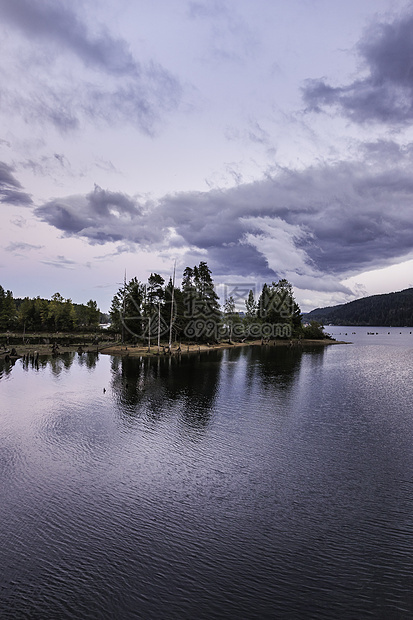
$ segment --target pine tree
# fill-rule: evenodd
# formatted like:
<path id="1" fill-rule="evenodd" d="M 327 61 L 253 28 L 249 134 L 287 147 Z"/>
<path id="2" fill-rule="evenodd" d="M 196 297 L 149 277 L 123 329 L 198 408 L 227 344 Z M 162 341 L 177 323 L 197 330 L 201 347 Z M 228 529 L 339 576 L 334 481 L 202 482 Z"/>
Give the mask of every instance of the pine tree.
<path id="1" fill-rule="evenodd" d="M 184 334 L 188 339 L 201 340 L 216 340 L 218 336 L 219 324 L 221 319 L 221 315 L 218 296 L 215 291 L 211 272 L 206 262 L 202 260 L 198 265 L 193 268 L 187 267 L 184 272 L 182 287 L 185 309 L 185 321 Z"/>
<path id="2" fill-rule="evenodd" d="M 292 286 L 286 279 L 281 279 L 277 283 L 273 282 L 271 286 L 264 284 L 258 303 L 258 317 L 261 322 L 274 326 L 273 330 L 275 334 L 284 335 L 289 337 L 301 335 L 301 312 L 299 307 L 294 298 Z"/>
<path id="3" fill-rule="evenodd" d="M 148 345 L 149 351 L 151 344 L 151 337 L 160 336 L 161 328 L 161 304 L 164 299 L 164 288 L 163 290 L 164 281 L 163 277 L 156 273 L 151 273 L 148 279 L 148 283 L 145 289 L 145 296 L 143 308 L 145 318 L 144 333 L 148 339 Z"/>
<path id="4" fill-rule="evenodd" d="M 16 326 L 16 309 L 15 304 L 12 293 L 9 289 L 5 292 L 1 286 L 0 289 L 0 330 L 9 330 Z"/>
<path id="5" fill-rule="evenodd" d="M 142 337 L 143 332 L 142 325 L 142 305 L 144 298 L 144 286 L 134 277 L 128 283 L 123 285 L 113 297 L 110 312 L 109 311 L 113 329 L 122 335 L 122 341 L 132 341 Z"/>
<path id="6" fill-rule="evenodd" d="M 240 317 L 236 310 L 235 302 L 233 296 L 231 296 L 224 302 L 224 321 L 226 326 L 228 330 L 229 342 L 232 341 L 234 325 L 239 324 L 241 321 Z"/>
<path id="7" fill-rule="evenodd" d="M 198 306 L 197 311 L 204 318 L 211 318 L 215 320 L 220 320 L 219 298 L 215 291 L 211 271 L 208 267 L 206 262 L 201 261 L 198 267 L 193 269 L 196 270 L 195 281 L 195 285 L 196 289 Z"/>
<path id="8" fill-rule="evenodd" d="M 86 312 L 87 320 L 87 327 L 96 327 L 99 325 L 100 315 L 100 311 L 97 305 L 97 302 L 91 299 L 86 303 L 87 313 Z"/>
<path id="9" fill-rule="evenodd" d="M 257 315 L 258 304 L 255 300 L 253 291 L 251 290 L 250 289 L 249 294 L 247 299 L 245 302 L 246 309 L 246 313 L 245 318 L 247 323 L 251 323 L 252 322 L 256 319 Z"/>

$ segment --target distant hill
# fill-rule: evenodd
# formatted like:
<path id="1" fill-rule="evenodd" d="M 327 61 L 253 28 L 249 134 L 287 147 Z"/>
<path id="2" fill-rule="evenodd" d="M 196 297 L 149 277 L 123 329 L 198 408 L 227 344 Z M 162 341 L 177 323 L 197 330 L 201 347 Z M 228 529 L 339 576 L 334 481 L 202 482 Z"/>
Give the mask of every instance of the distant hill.
<path id="1" fill-rule="evenodd" d="M 399 292 L 371 296 L 363 298 L 344 304 L 316 309 L 303 315 L 305 321 L 315 320 L 323 324 L 339 325 L 380 326 L 392 326 L 396 327 L 405 326 L 413 326 L 413 287 Z"/>

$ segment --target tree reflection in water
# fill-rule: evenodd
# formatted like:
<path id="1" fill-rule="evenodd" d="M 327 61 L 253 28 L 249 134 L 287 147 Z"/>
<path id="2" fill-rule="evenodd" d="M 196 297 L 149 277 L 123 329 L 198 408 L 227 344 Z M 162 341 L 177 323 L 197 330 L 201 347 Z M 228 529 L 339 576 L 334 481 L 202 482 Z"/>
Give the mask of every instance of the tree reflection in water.
<path id="1" fill-rule="evenodd" d="M 3 379 L 7 378 L 11 373 L 14 365 L 15 365 L 16 360 L 11 359 L 13 360 L 2 358 L 4 359 L 0 359 L 0 380 Z"/>
<path id="2" fill-rule="evenodd" d="M 177 356 L 171 357 L 161 356 L 154 358 L 112 358 L 112 387 L 118 407 L 124 418 L 135 419 L 143 416 L 149 421 L 156 422 L 167 416 L 172 415 L 175 410 L 179 412 L 179 419 L 188 427 L 199 430 L 207 426 L 215 400 L 220 371 L 220 357 L 217 351 L 210 354 Z"/>
<path id="3" fill-rule="evenodd" d="M 91 370 L 95 368 L 99 359 L 99 353 L 92 351 L 88 351 L 77 354 L 77 361 L 79 366 L 86 366 L 87 369 Z"/>
<path id="4" fill-rule="evenodd" d="M 250 365 L 248 365 L 249 371 L 255 375 L 251 379 L 252 381 L 256 379 L 256 374 L 258 374 L 263 388 L 270 388 L 274 385 L 274 381 L 277 380 L 277 389 L 287 389 L 291 388 L 299 374 L 301 367 L 303 355 L 311 353 L 311 355 L 322 359 L 324 354 L 325 347 L 321 346 L 309 347 L 281 345 L 277 346 L 268 345 L 260 347 L 251 347 L 248 349 Z"/>
<path id="5" fill-rule="evenodd" d="M 130 425 L 141 419 L 153 424 L 157 423 L 177 412 L 179 420 L 188 429 L 201 430 L 207 426 L 220 389 L 234 390 L 234 398 L 241 391 L 256 390 L 258 384 L 261 391 L 277 390 L 278 398 L 283 391 L 287 394 L 292 388 L 299 373 L 304 352 L 303 347 L 274 346 L 240 347 L 223 350 L 213 350 L 204 353 L 170 357 L 162 356 L 150 358 L 146 357 L 113 357 L 111 361 L 112 388 L 116 403 L 123 420 Z M 312 355 L 323 356 L 324 347 L 311 351 Z"/>
<path id="6" fill-rule="evenodd" d="M 88 351 L 81 354 L 74 352 L 68 352 L 57 355 L 42 355 L 38 357 L 34 357 L 34 352 L 28 357 L 6 359 L 4 358 L 0 359 L 0 380 L 10 375 L 17 361 L 21 366 L 25 372 L 44 370 L 49 366 L 52 374 L 56 378 L 60 376 L 63 370 L 68 371 L 72 367 L 75 362 L 80 366 L 84 366 L 91 371 L 96 368 L 99 358 L 99 353 Z"/>

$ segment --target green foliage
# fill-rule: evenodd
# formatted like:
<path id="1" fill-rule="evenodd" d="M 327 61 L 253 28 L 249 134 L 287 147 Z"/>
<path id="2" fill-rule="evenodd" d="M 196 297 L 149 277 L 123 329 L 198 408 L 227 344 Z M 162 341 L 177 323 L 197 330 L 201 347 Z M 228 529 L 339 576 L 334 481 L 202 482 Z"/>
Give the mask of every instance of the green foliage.
<path id="1" fill-rule="evenodd" d="M 301 312 L 299 307 L 294 298 L 292 286 L 286 279 L 280 279 L 276 284 L 274 281 L 270 287 L 265 283 L 258 301 L 257 316 L 258 320 L 264 323 L 275 326 L 280 326 L 280 332 L 285 334 L 290 333 L 291 337 L 300 335 L 301 329 Z"/>
<path id="2" fill-rule="evenodd" d="M 164 279 L 158 274 L 151 273 L 148 279 L 148 283 L 145 288 L 143 307 L 143 315 L 145 319 L 143 327 L 143 333 L 147 336 L 149 349 L 151 345 L 151 337 L 160 336 L 162 331 L 161 310 L 161 304 L 164 299 L 164 291 L 163 287 L 164 283 Z"/>
<path id="3" fill-rule="evenodd" d="M 97 302 L 91 299 L 86 304 L 87 311 L 86 314 L 86 322 L 87 320 L 86 327 L 96 327 L 99 325 L 100 317 L 100 311 L 97 305 Z M 75 306 L 76 311 L 77 306 Z"/>
<path id="4" fill-rule="evenodd" d="M 54 328 L 50 320 L 49 322 L 49 307 L 51 302 L 39 297 L 32 299 L 26 297 L 19 306 L 18 315 L 18 326 L 25 331 L 42 331 Z"/>
<path id="5" fill-rule="evenodd" d="M 44 299 L 39 297 L 14 300 L 11 290 L 4 293 L 4 289 L 0 285 L 0 331 L 15 329 L 26 332 L 37 331 L 72 331 L 79 327 L 89 329 L 99 326 L 100 311 L 95 301 L 91 300 L 85 305 L 73 303 L 71 299 L 64 299 L 59 293 L 55 293 L 50 300 Z"/>
<path id="6" fill-rule="evenodd" d="M 220 315 L 219 298 L 215 291 L 211 272 L 206 263 L 207 262 L 201 261 L 198 267 L 194 267 L 194 282 L 196 295 L 195 300 L 195 306 L 193 309 L 193 313 L 194 317 L 211 318 L 218 320 L 220 319 Z"/>
<path id="7" fill-rule="evenodd" d="M 165 340 L 169 342 L 169 338 L 171 322 L 171 309 L 172 311 L 172 334 L 171 332 L 172 341 L 181 340 L 184 336 L 185 320 L 186 322 L 184 298 L 182 291 L 176 285 L 174 288 L 171 277 L 164 291 L 164 302 L 161 308 L 161 323 Z M 172 305 L 172 290 L 173 292 L 173 308 Z"/>
<path id="8" fill-rule="evenodd" d="M 55 331 L 70 331 L 74 329 L 76 322 L 76 316 L 71 299 L 64 299 L 60 293 L 55 293 L 52 297 L 48 310 L 48 321 L 52 324 Z"/>
<path id="9" fill-rule="evenodd" d="M 264 285 L 259 301 L 255 301 L 253 291 L 249 292 L 248 298 L 245 302 L 246 310 L 245 320 L 241 320 L 232 296 L 227 299 L 221 312 L 218 296 L 215 289 L 211 271 L 205 261 L 201 261 L 197 266 L 184 268 L 181 288 L 173 285 L 171 278 L 167 285 L 159 274 L 153 273 L 149 276 L 147 284 L 143 285 L 135 278 L 120 288 L 113 298 L 110 313 L 113 328 L 126 341 L 147 340 L 149 347 L 158 333 L 158 326 L 163 341 L 169 341 L 170 328 L 172 319 L 172 340 L 213 342 L 224 336 L 232 340 L 246 337 L 262 324 L 266 327 L 274 325 L 279 331 L 274 330 L 277 335 L 288 337 L 301 335 L 301 314 L 299 306 L 295 301 L 291 284 L 286 280 Z"/>
<path id="10" fill-rule="evenodd" d="M 187 267 L 184 271 L 182 285 L 182 291 L 184 307 L 184 314 L 182 322 L 183 326 L 183 333 L 187 339 L 205 341 L 216 340 L 221 320 L 221 315 L 218 295 L 215 290 L 211 272 L 206 262 L 202 261 L 198 265 L 193 268 Z"/>
<path id="11" fill-rule="evenodd" d="M 257 317 L 258 304 L 255 300 L 253 291 L 251 290 L 250 289 L 249 294 L 247 300 L 245 301 L 246 311 L 245 317 L 245 321 L 247 324 L 253 322 Z"/>
<path id="12" fill-rule="evenodd" d="M 4 331 L 12 329 L 15 325 L 16 321 L 16 309 L 15 304 L 12 293 L 10 290 L 5 291 L 0 285 L 0 329 Z"/>
<path id="13" fill-rule="evenodd" d="M 314 320 L 310 320 L 310 324 L 302 326 L 302 334 L 305 339 L 324 339 L 329 337 L 324 333 L 324 329 L 323 325 L 318 322 Z"/>
<path id="14" fill-rule="evenodd" d="M 202 260 L 197 266 L 184 268 L 181 288 L 174 286 L 171 279 L 166 285 L 162 275 L 151 273 L 145 286 L 135 277 L 122 285 L 113 297 L 109 315 L 112 330 L 121 335 L 123 342 L 147 341 L 149 345 L 160 334 L 163 342 L 168 341 L 172 324 L 172 340 L 213 342 L 224 336 L 232 340 L 247 337 L 253 332 L 249 329 L 262 325 L 287 326 L 289 337 L 303 334 L 300 309 L 295 301 L 291 284 L 286 280 L 264 285 L 258 303 L 254 298 L 254 294 L 251 289 L 245 302 L 246 311 L 245 318 L 241 320 L 232 296 L 226 300 L 221 311 L 211 272 L 206 262 Z M 91 299 L 85 304 L 74 304 L 70 298 L 66 299 L 58 292 L 49 300 L 38 297 L 14 300 L 11 291 L 5 291 L 0 285 L 0 329 L 19 329 L 26 332 L 35 331 L 63 331 L 70 332 L 76 329 L 92 330 L 97 328 L 102 317 L 96 302 Z"/>
<path id="15" fill-rule="evenodd" d="M 113 330 L 121 334 L 124 341 L 133 341 L 142 337 L 144 332 L 143 319 L 143 305 L 145 293 L 145 287 L 134 277 L 120 288 L 113 298 L 110 310 L 110 316 Z"/>
<path id="16" fill-rule="evenodd" d="M 402 291 L 386 294 L 370 296 L 337 306 L 316 309 L 306 315 L 307 320 L 313 319 L 327 324 L 340 325 L 391 326 L 413 326 L 413 287 Z"/>
<path id="17" fill-rule="evenodd" d="M 230 342 L 232 339 L 234 325 L 241 323 L 241 319 L 238 312 L 236 312 L 236 308 L 235 303 L 233 296 L 231 296 L 224 302 L 224 325 L 226 326 Z"/>

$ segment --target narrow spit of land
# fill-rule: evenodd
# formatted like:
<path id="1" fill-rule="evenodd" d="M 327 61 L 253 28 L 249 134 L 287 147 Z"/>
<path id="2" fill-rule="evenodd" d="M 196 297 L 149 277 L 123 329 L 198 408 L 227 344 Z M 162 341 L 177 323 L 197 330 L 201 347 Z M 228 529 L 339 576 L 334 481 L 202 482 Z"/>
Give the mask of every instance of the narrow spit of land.
<path id="1" fill-rule="evenodd" d="M 344 342 L 329 339 L 313 340 L 302 339 L 262 341 L 258 340 L 239 342 L 223 342 L 211 344 L 203 343 L 174 343 L 170 351 L 167 344 L 161 344 L 159 351 L 156 343 L 149 348 L 147 344 L 122 344 L 114 340 L 113 335 L 100 334 L 95 339 L 89 334 L 70 335 L 66 334 L 37 334 L 25 339 L 22 334 L 1 334 L 0 339 L 0 359 L 7 357 L 14 359 L 29 356 L 61 355 L 65 353 L 85 353 L 89 352 L 102 353 L 109 355 L 124 355 L 144 357 L 163 355 L 182 355 L 222 349 L 231 349 L 239 347 L 257 346 L 300 347 L 311 345 L 322 346 L 333 344 L 349 344 Z"/>
<path id="2" fill-rule="evenodd" d="M 215 350 L 230 349 L 249 346 L 274 346 L 293 347 L 297 348 L 305 346 L 323 346 L 337 344 L 349 344 L 345 342 L 328 339 L 309 340 L 308 339 L 294 340 L 277 340 L 264 343 L 260 340 L 242 342 L 210 344 L 202 343 L 204 344 L 184 344 L 172 346 L 171 351 L 166 347 L 161 346 L 158 353 L 158 346 L 151 346 L 150 350 L 147 346 L 120 345 L 122 344 L 113 345 L 102 348 L 100 352 L 111 355 L 132 356 L 144 356 L 173 355 L 197 353 Z"/>
<path id="3" fill-rule="evenodd" d="M 296 340 L 277 340 L 264 343 L 260 340 L 242 342 L 207 344 L 174 344 L 169 352 L 169 346 L 161 345 L 159 352 L 156 344 L 149 349 L 147 345 L 136 345 L 115 343 L 111 341 L 101 340 L 97 343 L 72 343 L 62 342 L 55 349 L 52 344 L 36 343 L 2 345 L 0 349 L 0 360 L 7 356 L 14 359 L 31 356 L 61 355 L 67 353 L 84 353 L 89 352 L 102 353 L 111 355 L 148 357 L 162 355 L 175 355 L 196 353 L 249 346 L 280 346 L 285 347 L 322 346 L 337 344 L 349 344 L 346 342 L 324 339 L 312 340 L 306 339 Z"/>

